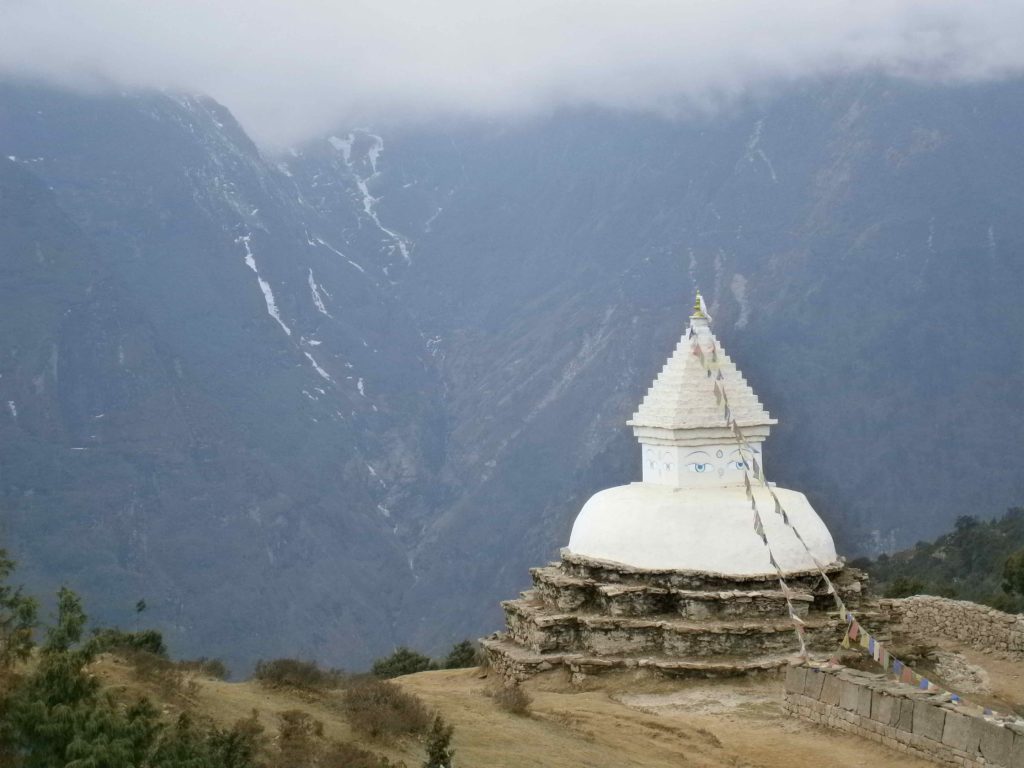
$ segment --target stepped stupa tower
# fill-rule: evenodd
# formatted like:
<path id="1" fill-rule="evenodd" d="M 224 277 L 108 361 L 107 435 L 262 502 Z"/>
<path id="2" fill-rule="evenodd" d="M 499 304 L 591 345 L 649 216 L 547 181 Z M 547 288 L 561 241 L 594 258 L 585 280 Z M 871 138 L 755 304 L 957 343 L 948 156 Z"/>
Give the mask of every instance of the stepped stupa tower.
<path id="1" fill-rule="evenodd" d="M 798 629 L 809 653 L 832 651 L 842 637 L 847 623 L 838 616 L 830 589 L 836 589 L 848 607 L 866 618 L 875 614 L 862 600 L 864 574 L 847 567 L 837 555 L 830 532 L 802 493 L 764 483 L 763 444 L 775 422 L 711 332 L 709 319 L 699 294 L 688 328 L 629 422 L 641 448 L 642 481 L 597 492 L 581 509 L 559 562 L 532 570 L 533 588 L 504 604 L 507 629 L 481 641 L 493 664 L 506 679 L 516 680 L 563 665 L 576 677 L 608 670 L 639 670 L 661 675 L 726 675 L 778 669 L 801 647 Z"/>

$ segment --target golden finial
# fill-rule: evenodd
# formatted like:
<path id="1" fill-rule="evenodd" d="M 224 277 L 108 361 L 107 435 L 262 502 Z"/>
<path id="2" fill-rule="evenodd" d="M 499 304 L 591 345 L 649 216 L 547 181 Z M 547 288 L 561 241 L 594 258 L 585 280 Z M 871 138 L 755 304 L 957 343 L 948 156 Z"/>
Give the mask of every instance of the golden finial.
<path id="1" fill-rule="evenodd" d="M 692 317 L 705 318 L 706 316 L 703 311 L 702 306 L 702 299 L 699 290 L 696 295 L 694 309 Z"/>

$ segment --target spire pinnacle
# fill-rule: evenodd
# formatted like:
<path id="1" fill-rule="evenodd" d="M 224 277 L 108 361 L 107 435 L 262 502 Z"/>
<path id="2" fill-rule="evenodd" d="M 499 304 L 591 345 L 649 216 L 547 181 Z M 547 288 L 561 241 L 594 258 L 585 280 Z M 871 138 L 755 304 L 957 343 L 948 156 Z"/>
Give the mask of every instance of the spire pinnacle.
<path id="1" fill-rule="evenodd" d="M 706 318 L 706 315 L 703 309 L 703 301 L 699 289 L 696 294 L 695 302 L 693 310 L 692 318 Z"/>

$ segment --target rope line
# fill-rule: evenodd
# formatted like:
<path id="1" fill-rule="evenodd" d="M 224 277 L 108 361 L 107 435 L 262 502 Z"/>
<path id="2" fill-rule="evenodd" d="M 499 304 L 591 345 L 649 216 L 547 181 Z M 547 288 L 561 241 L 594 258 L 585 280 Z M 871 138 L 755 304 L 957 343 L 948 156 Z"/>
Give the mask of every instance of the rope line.
<path id="1" fill-rule="evenodd" d="M 708 378 L 714 379 L 713 391 L 717 406 L 721 408 L 726 428 L 731 431 L 741 456 L 744 476 L 744 490 L 753 512 L 753 528 L 767 549 L 769 561 L 776 573 L 800 646 L 800 657 L 806 661 L 808 657 L 804 636 L 806 623 L 796 614 L 791 598 L 792 593 L 768 540 L 751 481 L 751 474 L 772 499 L 775 513 L 796 538 L 814 564 L 826 587 L 826 593 L 832 595 L 839 617 L 847 626 L 839 648 L 850 649 L 855 642 L 877 661 L 886 673 L 892 672 L 902 682 L 916 686 L 923 690 L 950 695 L 951 702 L 982 716 L 1017 721 L 1017 717 L 999 715 L 990 708 L 968 702 L 957 694 L 947 691 L 913 670 L 902 661 L 891 655 L 884 645 L 863 628 L 855 615 L 847 607 L 826 571 L 798 530 L 772 486 L 767 481 L 753 449 L 733 415 L 724 381 L 718 349 L 713 336 L 707 355 L 690 327 L 687 332 L 687 339 L 691 340 L 691 352 L 700 362 Z"/>

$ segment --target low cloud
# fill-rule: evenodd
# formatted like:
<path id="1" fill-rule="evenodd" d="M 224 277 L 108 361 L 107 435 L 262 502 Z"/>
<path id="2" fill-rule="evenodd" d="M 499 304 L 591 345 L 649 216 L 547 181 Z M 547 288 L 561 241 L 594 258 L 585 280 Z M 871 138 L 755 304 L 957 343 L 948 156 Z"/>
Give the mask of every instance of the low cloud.
<path id="1" fill-rule="evenodd" d="M 1024 2 L 1020 0 L 745 0 L 474 0 L 294 0 L 288 3 L 265 0 L 161 0 L 0 0 L 0 77 L 37 79 L 79 89 L 154 87 L 206 92 L 229 106 L 255 138 L 268 146 L 297 142 L 342 124 L 436 117 L 527 115 L 563 106 L 587 105 L 670 113 L 707 110 L 771 86 L 804 78 L 866 69 L 934 81 L 975 81 L 1016 75 L 1024 69 Z"/>

